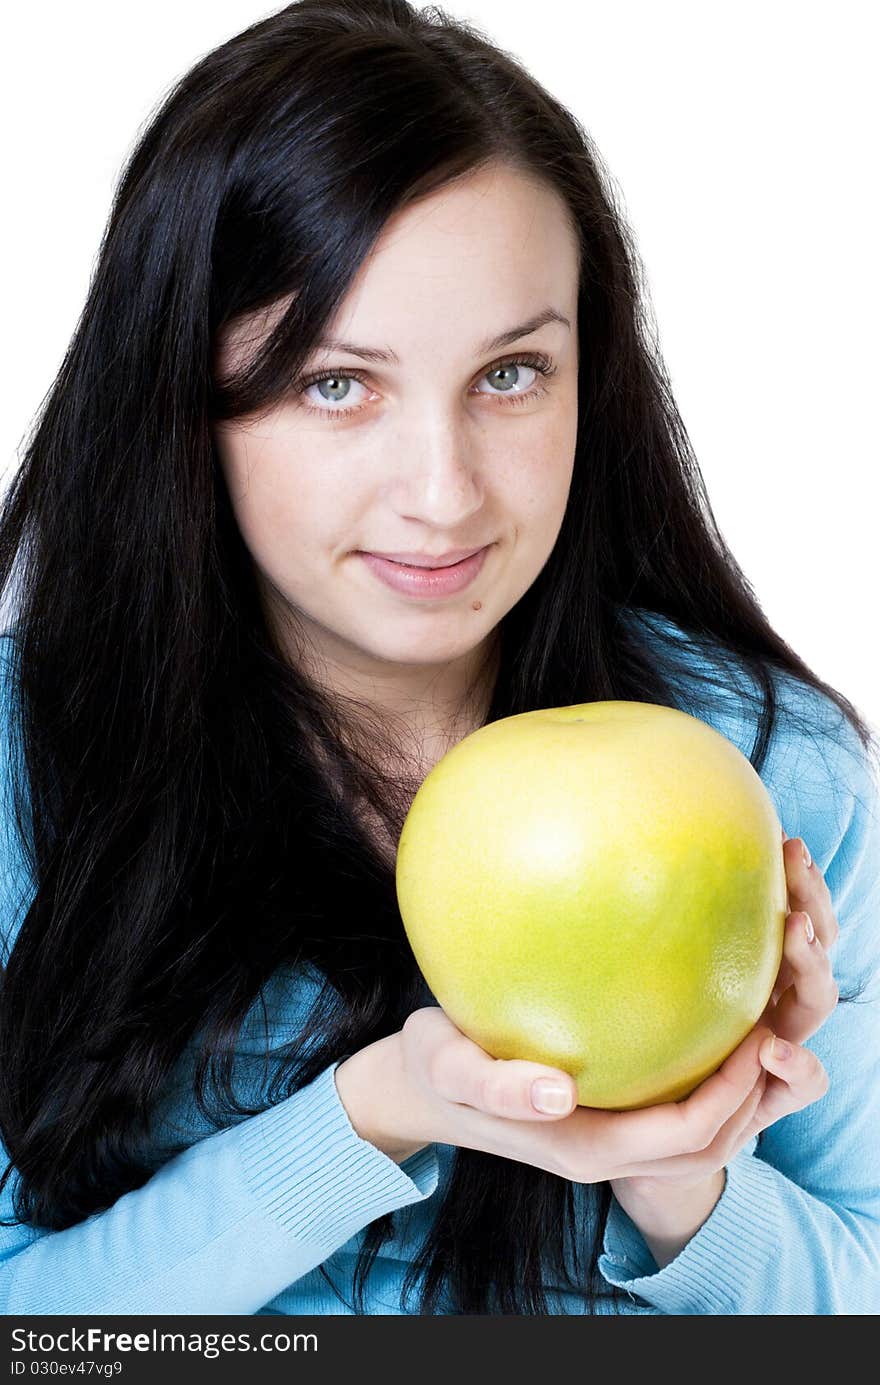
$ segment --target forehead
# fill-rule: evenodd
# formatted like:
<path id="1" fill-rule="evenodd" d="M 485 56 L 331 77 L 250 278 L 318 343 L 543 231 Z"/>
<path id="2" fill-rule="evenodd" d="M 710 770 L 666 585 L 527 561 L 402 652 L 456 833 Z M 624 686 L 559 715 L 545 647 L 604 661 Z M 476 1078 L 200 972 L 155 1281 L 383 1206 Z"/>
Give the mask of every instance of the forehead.
<path id="1" fill-rule="evenodd" d="M 392 215 L 355 275 L 349 289 L 323 335 L 393 351 L 403 366 L 428 342 L 468 360 L 486 338 L 528 318 L 551 303 L 574 324 L 579 270 L 578 238 L 567 205 L 551 186 L 536 178 L 505 166 L 494 165 L 459 179 Z M 222 357 L 238 364 L 244 351 L 264 339 L 290 303 L 287 297 L 266 310 L 235 323 L 222 335 Z"/>
<path id="2" fill-rule="evenodd" d="M 544 246 L 549 254 L 556 250 L 568 250 L 567 258 L 576 255 L 576 238 L 569 210 L 556 190 L 544 181 L 509 166 L 497 164 L 465 175 L 391 216 L 362 268 L 365 276 L 391 263 L 402 269 L 423 267 L 454 278 L 467 271 L 469 262 L 484 266 L 484 262 L 503 253 L 503 261 L 519 261 Z"/>

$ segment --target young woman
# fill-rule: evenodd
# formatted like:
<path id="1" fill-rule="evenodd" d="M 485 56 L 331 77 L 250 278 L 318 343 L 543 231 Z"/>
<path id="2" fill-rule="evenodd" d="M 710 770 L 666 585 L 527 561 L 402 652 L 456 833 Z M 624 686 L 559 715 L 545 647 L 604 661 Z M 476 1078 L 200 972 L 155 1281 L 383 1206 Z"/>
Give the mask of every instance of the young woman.
<path id="1" fill-rule="evenodd" d="M 16 599 L 3 639 L 3 981 L 0 1011 L 0 1131 L 5 1147 L 0 1297 L 5 1313 L 876 1313 L 880 1308 L 878 803 L 870 732 L 845 697 L 818 679 L 770 626 L 715 526 L 661 363 L 647 343 L 634 252 L 586 133 L 522 68 L 466 26 L 395 0 L 301 0 L 212 51 L 177 85 L 140 140 L 120 183 L 85 309 L 0 516 L 0 585 Z M 568 1072 L 488 1056 L 449 1022 L 420 977 L 396 908 L 395 841 L 417 786 L 443 753 L 480 724 L 530 709 L 612 698 L 676 705 L 711 722 L 751 757 L 790 836 L 782 843 L 790 903 L 780 977 L 760 1023 L 688 1099 L 624 1113 L 577 1108 Z"/>

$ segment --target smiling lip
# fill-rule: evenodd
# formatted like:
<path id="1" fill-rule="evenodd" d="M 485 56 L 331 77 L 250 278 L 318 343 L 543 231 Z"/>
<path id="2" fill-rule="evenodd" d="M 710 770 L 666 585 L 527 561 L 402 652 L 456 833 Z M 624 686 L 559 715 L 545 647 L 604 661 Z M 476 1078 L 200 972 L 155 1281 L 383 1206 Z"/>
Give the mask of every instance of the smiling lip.
<path id="1" fill-rule="evenodd" d="M 393 590 L 412 597 L 425 598 L 435 598 L 457 593 L 469 586 L 481 570 L 491 544 L 458 562 L 435 568 L 407 565 L 376 554 L 362 552 L 358 554 L 377 577 Z"/>
<path id="2" fill-rule="evenodd" d="M 409 566 L 421 568 L 430 568 L 435 569 L 454 565 L 479 552 L 480 548 L 473 549 L 450 550 L 446 554 L 434 556 L 427 554 L 411 552 L 377 553 L 370 553 L 373 556 Z"/>

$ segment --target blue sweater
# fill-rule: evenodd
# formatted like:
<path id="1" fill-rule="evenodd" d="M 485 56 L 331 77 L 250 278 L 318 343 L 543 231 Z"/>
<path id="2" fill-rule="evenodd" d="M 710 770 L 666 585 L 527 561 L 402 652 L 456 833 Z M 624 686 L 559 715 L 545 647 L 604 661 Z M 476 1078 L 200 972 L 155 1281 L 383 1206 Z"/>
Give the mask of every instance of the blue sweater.
<path id="1" fill-rule="evenodd" d="M 399 1303 L 403 1274 L 437 1210 L 454 1149 L 432 1144 L 399 1165 L 355 1133 L 336 1090 L 333 1062 L 305 1089 L 218 1133 L 207 1127 L 191 1101 L 192 1049 L 186 1052 L 156 1116 L 156 1171 L 145 1185 L 120 1197 L 112 1207 L 58 1233 L 31 1227 L 0 1228 L 0 1311 L 6 1314 L 351 1314 L 317 1269 L 322 1264 L 350 1306 L 353 1269 L 366 1226 L 384 1213 L 397 1211 L 395 1236 L 384 1243 L 368 1278 L 366 1301 L 371 1314 L 415 1313 L 418 1299 Z M 659 1271 L 640 1233 L 615 1200 L 609 1217 L 599 1269 L 607 1282 L 626 1290 L 622 1311 L 634 1314 L 877 1314 L 880 1310 L 880 796 L 872 767 L 854 732 L 831 701 L 779 675 L 781 721 L 761 775 L 788 835 L 804 837 L 830 888 L 841 932 L 831 957 L 842 994 L 869 975 L 860 1003 L 842 1004 L 808 1042 L 829 1073 L 830 1089 L 821 1100 L 767 1128 L 729 1162 L 724 1192 L 711 1215 L 673 1261 Z M 719 708 L 702 709 L 698 685 L 688 681 L 688 710 L 704 717 L 748 755 L 756 726 L 746 673 L 693 646 L 673 623 L 644 613 L 643 633 L 667 665 L 716 677 Z M 266 1033 L 288 1041 L 319 981 L 305 968 L 273 977 L 264 1008 L 254 1006 L 237 1050 L 235 1084 L 257 1082 Z M 32 896 L 8 804 L 0 796 L 0 926 L 7 953 Z M 584 1314 L 584 1299 L 559 1289 L 551 1302 L 555 1313 Z M 8 784 L 9 700 L 1 708 L 3 794 Z M 586 1235 L 591 1228 L 588 1189 L 572 1186 Z M 163 1158 L 162 1144 L 183 1131 L 189 1146 L 182 1153 Z M 11 1217 L 13 1172 L 0 1200 L 0 1217 Z M 10 655 L 10 636 L 3 635 L 0 653 Z"/>

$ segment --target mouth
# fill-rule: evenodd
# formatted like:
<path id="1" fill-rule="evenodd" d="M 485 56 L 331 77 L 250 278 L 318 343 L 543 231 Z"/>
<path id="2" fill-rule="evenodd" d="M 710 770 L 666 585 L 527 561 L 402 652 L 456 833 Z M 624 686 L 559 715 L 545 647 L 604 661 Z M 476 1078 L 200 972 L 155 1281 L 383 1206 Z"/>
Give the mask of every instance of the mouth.
<path id="1" fill-rule="evenodd" d="M 486 546 L 457 561 L 448 562 L 442 566 L 422 566 L 365 552 L 358 554 L 368 568 L 387 586 L 403 595 L 419 598 L 437 598 L 456 594 L 469 586 L 481 572 L 492 545 Z"/>
<path id="2" fill-rule="evenodd" d="M 445 554 L 433 556 L 427 554 L 405 553 L 369 553 L 369 556 L 392 562 L 399 566 L 424 570 L 438 570 L 456 565 L 474 556 L 490 545 L 469 549 L 451 550 Z"/>

